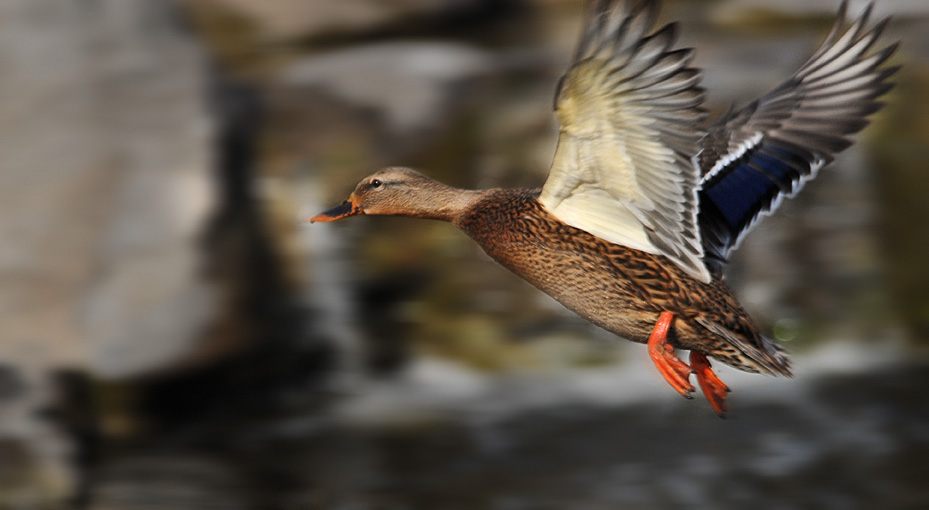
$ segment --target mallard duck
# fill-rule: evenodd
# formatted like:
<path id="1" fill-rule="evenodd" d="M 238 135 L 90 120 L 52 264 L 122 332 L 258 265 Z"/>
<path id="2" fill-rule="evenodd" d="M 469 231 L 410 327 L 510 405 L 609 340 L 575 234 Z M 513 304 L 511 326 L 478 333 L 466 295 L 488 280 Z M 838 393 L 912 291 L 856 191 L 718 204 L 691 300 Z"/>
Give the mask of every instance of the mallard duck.
<path id="1" fill-rule="evenodd" d="M 728 387 L 716 376 L 708 357 L 748 372 L 791 376 L 790 360 L 778 342 L 762 335 L 724 282 L 723 273 L 730 254 L 760 218 L 773 212 L 784 198 L 795 194 L 842 150 L 882 105 L 877 99 L 891 88 L 890 77 L 897 69 L 884 65 L 897 45 L 872 49 L 888 20 L 870 23 L 870 6 L 855 20 L 847 21 L 844 1 L 834 26 L 819 49 L 790 79 L 749 105 L 707 125 L 700 71 L 692 67 L 693 50 L 675 48 L 675 23 L 653 31 L 659 2 L 646 0 L 590 1 L 573 63 L 558 84 L 554 110 L 561 129 L 549 177 L 540 189 L 463 190 L 447 186 L 411 169 L 391 166 L 364 178 L 343 203 L 308 220 L 312 222 L 331 221 L 357 215 L 393 215 L 449 221 L 477 242 L 490 257 L 594 324 L 627 339 L 644 344 L 659 373 L 680 394 L 691 399 L 694 377 L 715 412 L 724 417 Z M 690 350 L 689 365 L 676 355 L 675 349 Z"/>

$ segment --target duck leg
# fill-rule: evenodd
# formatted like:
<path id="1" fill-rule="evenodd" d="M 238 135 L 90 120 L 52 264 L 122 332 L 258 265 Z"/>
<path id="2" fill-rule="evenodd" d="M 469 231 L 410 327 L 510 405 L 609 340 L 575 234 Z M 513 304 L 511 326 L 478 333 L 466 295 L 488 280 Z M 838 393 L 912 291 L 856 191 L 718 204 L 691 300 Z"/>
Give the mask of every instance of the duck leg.
<path id="1" fill-rule="evenodd" d="M 647 342 L 649 354 L 657 369 L 669 384 L 679 393 L 686 398 L 692 398 L 691 393 L 696 390 L 689 382 L 689 376 L 693 372 L 691 368 L 676 356 L 673 348 L 667 341 L 667 335 L 674 318 L 674 313 L 664 310 L 660 315 Z"/>
<path id="2" fill-rule="evenodd" d="M 710 404 L 714 410 L 720 417 L 724 417 L 727 410 L 725 400 L 730 390 L 718 377 L 712 369 L 709 361 L 706 355 L 699 351 L 690 351 L 690 363 L 696 374 L 697 381 Z"/>

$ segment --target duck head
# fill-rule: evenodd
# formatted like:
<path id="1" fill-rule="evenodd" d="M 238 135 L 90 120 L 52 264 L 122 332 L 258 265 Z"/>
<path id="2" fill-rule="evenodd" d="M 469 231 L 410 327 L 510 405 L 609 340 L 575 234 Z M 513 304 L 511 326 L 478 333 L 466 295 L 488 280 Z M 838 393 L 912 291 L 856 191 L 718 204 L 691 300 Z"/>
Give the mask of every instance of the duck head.
<path id="1" fill-rule="evenodd" d="M 309 218 L 309 222 L 328 222 L 361 214 L 370 215 L 382 215 L 405 216 L 448 220 L 462 204 L 462 197 L 470 197 L 472 192 L 452 188 L 429 178 L 412 169 L 401 167 L 390 167 L 381 170 L 361 180 L 347 199 L 335 207 Z"/>

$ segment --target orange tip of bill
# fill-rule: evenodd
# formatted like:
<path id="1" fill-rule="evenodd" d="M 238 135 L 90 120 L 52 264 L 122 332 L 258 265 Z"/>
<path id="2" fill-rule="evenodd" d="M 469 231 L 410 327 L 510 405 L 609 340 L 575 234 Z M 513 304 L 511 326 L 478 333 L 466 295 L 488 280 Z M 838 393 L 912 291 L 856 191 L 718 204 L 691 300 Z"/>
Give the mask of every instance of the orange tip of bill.
<path id="1" fill-rule="evenodd" d="M 354 205 L 349 199 L 328 210 L 311 217 L 307 221 L 311 223 L 320 222 L 328 222 L 337 220 L 354 215 L 361 214 L 362 210 Z"/>

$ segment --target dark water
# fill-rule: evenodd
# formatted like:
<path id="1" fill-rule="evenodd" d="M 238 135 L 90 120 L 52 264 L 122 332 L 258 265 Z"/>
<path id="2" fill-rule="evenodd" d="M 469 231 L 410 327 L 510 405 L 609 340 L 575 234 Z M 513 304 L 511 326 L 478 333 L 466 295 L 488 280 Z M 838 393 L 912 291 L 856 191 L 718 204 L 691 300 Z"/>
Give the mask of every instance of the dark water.
<path id="1" fill-rule="evenodd" d="M 133 444 L 102 444 L 98 461 L 87 473 L 87 507 L 95 509 L 486 509 L 823 508 L 928 508 L 929 496 L 929 363 L 893 364 L 874 371 L 777 381 L 773 392 L 764 385 L 734 389 L 734 411 L 726 421 L 713 416 L 703 400 L 686 401 L 669 393 L 637 402 L 595 403 L 566 397 L 526 404 L 536 389 L 525 381 L 520 388 L 473 392 L 463 397 L 441 397 L 442 390 L 427 388 L 424 394 L 440 395 L 413 411 L 399 401 L 376 411 L 358 411 L 368 404 L 283 413 L 266 418 L 243 416 L 241 422 L 219 420 L 193 431 L 181 426 L 164 435 Z M 384 401 L 384 393 L 371 398 Z"/>

